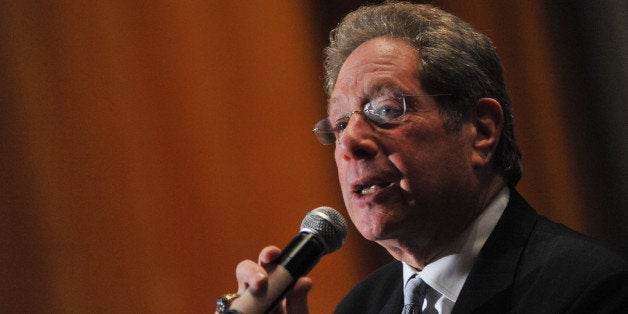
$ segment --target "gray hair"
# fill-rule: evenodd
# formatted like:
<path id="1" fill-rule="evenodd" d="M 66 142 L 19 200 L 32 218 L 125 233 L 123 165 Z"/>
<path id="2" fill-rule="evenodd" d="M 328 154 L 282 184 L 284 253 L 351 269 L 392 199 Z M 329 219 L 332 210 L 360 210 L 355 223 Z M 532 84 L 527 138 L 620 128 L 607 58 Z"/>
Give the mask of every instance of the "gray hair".
<path id="1" fill-rule="evenodd" d="M 521 153 L 514 136 L 514 121 L 511 101 L 506 90 L 501 63 L 489 38 L 475 30 L 472 26 L 453 15 L 430 5 L 420 5 L 401 2 L 395 2 L 374 6 L 364 6 L 347 15 L 330 34 L 330 44 L 325 50 L 325 85 L 327 94 L 331 95 L 341 67 L 349 55 L 364 42 L 377 37 L 388 36 L 405 40 L 414 46 L 420 53 L 420 74 L 418 78 L 426 92 L 436 94 L 450 94 L 450 96 L 437 98 L 446 127 L 452 130 L 459 129 L 465 114 L 471 105 L 481 98 L 486 97 L 494 98 L 501 104 L 504 115 L 504 125 L 493 163 L 494 168 L 501 173 L 509 185 L 515 186 L 522 176 Z"/>

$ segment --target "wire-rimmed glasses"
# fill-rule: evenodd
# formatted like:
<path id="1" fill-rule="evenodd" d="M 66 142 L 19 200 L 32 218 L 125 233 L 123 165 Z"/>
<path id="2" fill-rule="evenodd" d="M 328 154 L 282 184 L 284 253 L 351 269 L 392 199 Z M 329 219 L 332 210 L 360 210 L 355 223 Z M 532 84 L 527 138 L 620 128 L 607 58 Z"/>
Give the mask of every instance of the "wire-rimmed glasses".
<path id="1" fill-rule="evenodd" d="M 352 115 L 360 112 L 372 124 L 381 127 L 389 126 L 403 117 L 407 111 L 407 103 L 406 98 L 410 97 L 445 96 L 450 94 L 403 94 L 400 96 L 393 97 L 387 96 L 379 97 L 372 100 L 365 104 L 362 110 L 358 110 L 335 116 L 331 116 L 323 119 L 316 123 L 312 131 L 321 144 L 326 145 L 334 144 L 340 136 L 343 131 L 347 126 Z"/>

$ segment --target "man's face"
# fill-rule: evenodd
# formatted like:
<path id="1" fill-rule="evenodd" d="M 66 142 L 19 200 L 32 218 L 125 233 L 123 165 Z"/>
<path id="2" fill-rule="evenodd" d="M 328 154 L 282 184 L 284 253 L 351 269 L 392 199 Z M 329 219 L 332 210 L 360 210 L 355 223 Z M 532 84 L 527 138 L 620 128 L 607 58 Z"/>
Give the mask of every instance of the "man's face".
<path id="1" fill-rule="evenodd" d="M 407 113 L 391 126 L 378 126 L 367 121 L 363 113 L 352 114 L 345 130 L 340 135 L 335 148 L 335 156 L 341 188 L 348 212 L 356 227 L 366 239 L 377 241 L 385 247 L 388 240 L 398 241 L 411 246 L 428 246 L 439 245 L 457 235 L 478 215 L 474 207 L 477 203 L 477 183 L 471 161 L 473 129 L 465 122 L 460 130 L 451 131 L 446 129 L 438 109 L 435 97 L 407 97 Z M 403 40 L 386 37 L 379 37 L 363 43 L 347 58 L 340 71 L 329 104 L 330 117 L 361 110 L 368 101 L 384 94 L 398 95 L 405 94 L 415 95 L 426 94 L 418 80 L 419 68 L 419 52 Z"/>

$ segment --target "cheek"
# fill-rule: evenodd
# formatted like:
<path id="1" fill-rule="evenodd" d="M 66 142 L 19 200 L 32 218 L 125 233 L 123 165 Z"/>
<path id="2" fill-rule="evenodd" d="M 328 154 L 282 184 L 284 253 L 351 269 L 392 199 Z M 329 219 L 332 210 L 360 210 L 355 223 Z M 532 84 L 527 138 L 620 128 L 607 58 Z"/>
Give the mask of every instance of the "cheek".
<path id="1" fill-rule="evenodd" d="M 350 192 L 350 188 L 348 185 L 346 177 L 347 175 L 347 168 L 346 170 L 347 164 L 337 158 L 336 159 L 337 174 L 341 190 L 342 193 L 345 198 L 345 202 L 347 200 L 348 194 L 346 194 Z"/>
<path id="2" fill-rule="evenodd" d="M 438 193 L 442 186 L 451 180 L 455 180 L 464 173 L 469 166 L 465 151 L 461 145 L 448 145 L 449 142 L 443 141 L 437 143 L 431 143 L 427 142 L 419 143 L 413 143 L 414 147 L 424 147 L 421 149 L 404 149 L 390 155 L 389 159 L 395 166 L 402 175 L 402 179 L 399 186 L 404 190 L 413 194 L 418 192 L 427 193 Z"/>

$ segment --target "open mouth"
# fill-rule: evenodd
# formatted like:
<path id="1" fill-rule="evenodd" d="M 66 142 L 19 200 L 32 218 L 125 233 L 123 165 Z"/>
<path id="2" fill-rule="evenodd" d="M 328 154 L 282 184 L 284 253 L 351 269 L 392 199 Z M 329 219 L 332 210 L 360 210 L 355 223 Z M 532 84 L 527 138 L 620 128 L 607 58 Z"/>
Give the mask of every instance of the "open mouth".
<path id="1" fill-rule="evenodd" d="M 393 182 L 384 182 L 383 183 L 364 185 L 360 186 L 354 191 L 358 194 L 363 195 L 369 195 L 374 193 L 380 190 L 390 186 Z"/>

